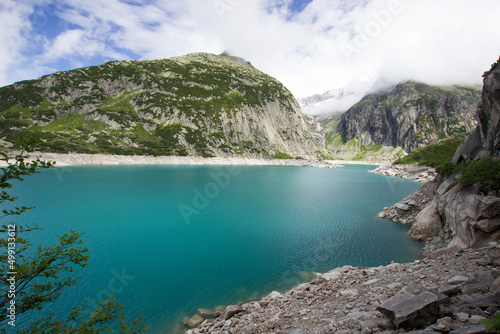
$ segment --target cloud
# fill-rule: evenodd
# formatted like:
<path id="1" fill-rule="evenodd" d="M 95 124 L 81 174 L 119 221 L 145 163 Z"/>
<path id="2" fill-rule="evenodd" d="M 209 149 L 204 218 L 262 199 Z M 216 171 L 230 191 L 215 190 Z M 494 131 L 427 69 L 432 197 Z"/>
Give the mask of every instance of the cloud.
<path id="1" fill-rule="evenodd" d="M 32 7 L 13 0 L 3 0 L 0 4 L 0 45 L 2 46 L 0 49 L 0 84 L 8 82 L 12 67 L 16 67 L 22 59 L 22 50 L 26 48 L 28 43 L 26 36 L 29 32 L 31 27 L 28 17 L 33 11 Z"/>
<path id="2" fill-rule="evenodd" d="M 0 26 L 7 34 L 2 34 L 2 45 L 9 45 L 0 52 L 0 84 L 9 82 L 8 73 L 14 73 L 27 79 L 39 75 L 41 71 L 59 70 L 62 63 L 86 65 L 101 59 L 149 59 L 171 57 L 193 52 L 206 52 L 219 53 L 225 50 L 250 61 L 258 68 L 282 81 L 296 96 L 303 97 L 346 86 L 349 91 L 360 93 L 409 79 L 418 80 L 434 84 L 481 84 L 481 75 L 500 55 L 500 21 L 496 17 L 500 9 L 499 0 L 355 0 L 314 0 L 297 5 L 289 0 L 186 0 L 181 2 L 172 0 L 126 1 L 114 0 L 39 0 L 54 18 L 53 35 L 35 28 L 31 31 L 30 13 L 35 10 L 35 6 L 13 4 L 13 0 L 5 0 L 0 12 Z M 28 38 L 35 41 L 34 51 L 26 51 L 29 45 Z M 16 62 L 22 58 L 33 61 Z"/>

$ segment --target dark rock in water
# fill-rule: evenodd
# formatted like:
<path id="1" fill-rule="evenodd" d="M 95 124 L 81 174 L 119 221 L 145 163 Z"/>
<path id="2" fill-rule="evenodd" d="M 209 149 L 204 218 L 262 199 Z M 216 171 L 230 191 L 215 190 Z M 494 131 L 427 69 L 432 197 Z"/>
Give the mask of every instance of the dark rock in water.
<path id="1" fill-rule="evenodd" d="M 196 313 L 193 317 L 189 318 L 188 322 L 187 320 L 187 325 L 192 328 L 196 327 L 197 326 L 202 323 L 204 319 L 201 316 L 197 314 Z"/>
<path id="2" fill-rule="evenodd" d="M 215 312 L 211 310 L 202 308 L 199 308 L 197 311 L 198 314 L 204 319 L 213 318 L 215 316 Z"/>
<path id="3" fill-rule="evenodd" d="M 227 320 L 234 316 L 236 314 L 242 311 L 242 309 L 240 306 L 236 305 L 229 305 L 225 310 L 222 316 L 223 321 L 224 320 Z"/>
<path id="4" fill-rule="evenodd" d="M 390 299 L 380 306 L 377 309 L 392 319 L 397 327 L 410 328 L 423 328 L 430 324 L 434 323 L 437 319 L 439 314 L 439 297 L 431 292 L 425 291 L 415 296 L 413 294 L 403 291 Z"/>

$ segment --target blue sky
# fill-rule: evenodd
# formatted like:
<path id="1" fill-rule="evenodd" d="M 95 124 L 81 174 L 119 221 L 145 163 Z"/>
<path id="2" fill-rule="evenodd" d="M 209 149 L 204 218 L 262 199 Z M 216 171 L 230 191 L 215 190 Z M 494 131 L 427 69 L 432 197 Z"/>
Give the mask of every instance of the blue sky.
<path id="1" fill-rule="evenodd" d="M 58 71 L 99 64 L 110 60 L 131 59 L 141 60 L 172 57 L 194 52 L 220 53 L 226 50 L 233 54 L 248 59 L 256 67 L 278 78 L 298 97 L 305 97 L 331 89 L 347 87 L 351 91 L 361 92 L 410 79 L 436 84 L 456 84 L 481 85 L 481 74 L 500 56 L 500 21 L 497 16 L 500 11 L 500 0 L 230 0 L 0 0 L 0 86 Z"/>

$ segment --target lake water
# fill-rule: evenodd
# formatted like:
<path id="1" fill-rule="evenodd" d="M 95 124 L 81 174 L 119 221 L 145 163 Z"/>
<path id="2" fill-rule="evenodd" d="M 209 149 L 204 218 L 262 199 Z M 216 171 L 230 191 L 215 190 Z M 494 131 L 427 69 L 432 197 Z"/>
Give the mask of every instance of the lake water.
<path id="1" fill-rule="evenodd" d="M 174 328 L 185 316 L 194 314 L 198 307 L 210 308 L 258 298 L 274 290 L 288 289 L 306 279 L 304 272 L 322 272 L 347 264 L 355 266 L 377 266 L 392 261 L 402 262 L 411 261 L 420 256 L 421 244 L 407 237 L 408 228 L 376 217 L 383 207 L 391 205 L 418 189 L 419 183 L 368 173 L 374 166 L 348 165 L 344 168 L 328 169 L 275 166 L 141 166 L 63 167 L 44 171 L 15 185 L 11 193 L 21 197 L 16 205 L 34 205 L 38 207 L 15 219 L 17 223 L 36 223 L 45 229 L 28 235 L 34 243 L 55 243 L 55 235 L 67 233 L 70 228 L 84 233 L 85 246 L 91 249 L 90 263 L 82 272 L 84 277 L 73 287 L 67 288 L 60 299 L 40 312 L 22 315 L 16 321 L 21 325 L 54 308 L 59 316 L 84 302 L 91 306 L 106 298 L 112 291 L 131 317 L 144 316 L 148 323 L 148 334 L 164 333 Z"/>

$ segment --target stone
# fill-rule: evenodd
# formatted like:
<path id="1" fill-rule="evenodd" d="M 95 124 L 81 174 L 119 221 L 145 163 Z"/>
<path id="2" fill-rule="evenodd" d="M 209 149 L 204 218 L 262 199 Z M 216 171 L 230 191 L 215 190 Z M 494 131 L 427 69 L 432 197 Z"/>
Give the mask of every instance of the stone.
<path id="1" fill-rule="evenodd" d="M 470 296 L 471 298 L 470 303 L 473 305 L 482 309 L 487 309 L 490 305 L 495 304 L 500 304 L 500 293 L 489 293 L 487 294 L 477 294 Z"/>
<path id="2" fill-rule="evenodd" d="M 396 290 L 401 289 L 405 286 L 401 283 L 392 283 L 387 286 L 387 287 L 392 290 Z"/>
<path id="3" fill-rule="evenodd" d="M 355 289 L 347 289 L 349 290 L 344 290 L 340 291 L 340 294 L 343 296 L 350 296 L 354 297 L 359 295 L 359 290 Z"/>
<path id="4" fill-rule="evenodd" d="M 393 297 L 377 308 L 378 310 L 392 319 L 397 327 L 410 328 L 421 328 L 433 323 L 436 321 L 439 313 L 439 308 L 438 303 L 439 297 L 431 292 L 425 291 L 417 295 L 416 296 L 408 292 L 405 291 Z"/>
<path id="5" fill-rule="evenodd" d="M 283 298 L 283 295 L 280 293 L 276 291 L 271 292 L 269 295 L 266 296 L 267 299 L 279 299 Z"/>
<path id="6" fill-rule="evenodd" d="M 223 320 L 227 320 L 234 316 L 236 314 L 242 312 L 242 308 L 240 306 L 236 305 L 229 305 L 225 310 L 223 314 L 222 313 L 222 318 Z"/>
<path id="7" fill-rule="evenodd" d="M 489 290 L 494 282 L 494 278 L 493 277 L 490 273 L 489 271 L 479 271 L 472 274 L 472 278 L 469 284 L 480 289 L 482 289 Z"/>
<path id="8" fill-rule="evenodd" d="M 458 182 L 454 177 L 450 177 L 442 183 L 439 187 L 436 192 L 438 197 L 440 197 L 442 196 L 458 184 Z"/>
<path id="9" fill-rule="evenodd" d="M 431 329 L 438 332 L 449 332 L 449 330 L 448 326 L 440 324 L 435 325 L 431 326 Z"/>
<path id="10" fill-rule="evenodd" d="M 452 285 L 465 283 L 466 282 L 470 279 L 469 278 L 465 276 L 460 276 L 458 275 L 453 277 L 448 280 L 448 284 Z"/>
<path id="11" fill-rule="evenodd" d="M 361 334 L 371 334 L 373 333 L 372 329 L 367 328 L 363 328 L 361 332 Z"/>
<path id="12" fill-rule="evenodd" d="M 411 237 L 417 240 L 423 241 L 429 238 L 437 236 L 442 229 L 443 224 L 439 215 L 437 207 L 439 202 L 435 199 L 418 213 L 412 226 L 408 234 Z"/>
<path id="13" fill-rule="evenodd" d="M 476 325 L 480 324 L 480 321 L 485 319 L 485 317 L 477 315 L 472 315 L 469 320 L 470 323 Z"/>
<path id="14" fill-rule="evenodd" d="M 410 210 L 410 206 L 406 204 L 398 203 L 397 202 L 394 206 L 399 209 L 403 211 L 408 211 Z"/>
<path id="15" fill-rule="evenodd" d="M 500 215 L 500 198 L 492 196 L 486 196 L 481 199 L 481 208 L 482 212 L 481 216 L 487 219 L 491 219 Z"/>
<path id="16" fill-rule="evenodd" d="M 215 314 L 215 312 L 208 309 L 200 308 L 198 308 L 197 312 L 203 319 L 214 318 Z"/>
<path id="17" fill-rule="evenodd" d="M 447 285 L 438 289 L 438 292 L 443 294 L 447 296 L 451 296 L 455 295 L 460 291 L 461 287 L 458 285 Z"/>
<path id="18" fill-rule="evenodd" d="M 482 213 L 481 202 L 482 196 L 473 194 L 473 195 L 468 196 L 465 201 L 466 207 L 466 212 L 469 217 L 476 221 L 480 219 L 482 217 Z"/>
<path id="19" fill-rule="evenodd" d="M 496 217 L 498 218 L 489 219 L 485 219 L 478 221 L 473 224 L 473 226 L 485 232 L 490 233 L 491 233 L 499 229 L 500 229 L 500 218 Z"/>
<path id="20" fill-rule="evenodd" d="M 476 260 L 476 263 L 481 266 L 485 267 L 493 264 L 493 262 L 491 258 L 484 258 Z"/>
<path id="21" fill-rule="evenodd" d="M 196 314 L 190 318 L 189 319 L 187 322 L 187 326 L 193 328 L 197 326 L 203 322 L 205 320 L 198 314 Z"/>
<path id="22" fill-rule="evenodd" d="M 380 281 L 380 279 L 372 279 L 368 281 L 363 283 L 363 285 L 372 285 Z"/>
<path id="23" fill-rule="evenodd" d="M 497 278 L 496 278 L 494 282 L 492 284 L 490 288 L 491 293 L 500 292 L 500 277 L 499 277 Z"/>
<path id="24" fill-rule="evenodd" d="M 450 334 L 484 334 L 485 332 L 485 326 L 483 325 L 471 325 L 473 326 L 462 327 L 457 329 L 450 332 Z"/>
<path id="25" fill-rule="evenodd" d="M 453 319 L 450 317 L 443 317 L 445 318 L 438 319 L 437 322 L 438 325 L 444 325 L 448 327 L 453 323 Z"/>
<path id="26" fill-rule="evenodd" d="M 327 273 L 320 275 L 329 281 L 336 280 L 340 279 L 342 277 L 342 273 L 341 273 L 338 271 L 331 271 Z"/>
<path id="27" fill-rule="evenodd" d="M 388 319 L 384 318 L 377 318 L 373 319 L 365 320 L 360 321 L 360 327 L 363 328 L 368 328 L 370 329 L 379 328 L 383 330 L 387 330 L 394 329 L 394 326 Z"/>
<path id="28" fill-rule="evenodd" d="M 457 313 L 456 316 L 457 320 L 461 322 L 465 322 L 464 323 L 468 321 L 470 317 L 469 314 L 461 312 L 459 313 Z"/>
<path id="29" fill-rule="evenodd" d="M 458 246 L 451 246 L 453 247 L 444 248 L 437 250 L 431 253 L 427 256 L 427 259 L 436 259 L 444 255 L 452 255 L 457 253 L 462 249 Z"/>

